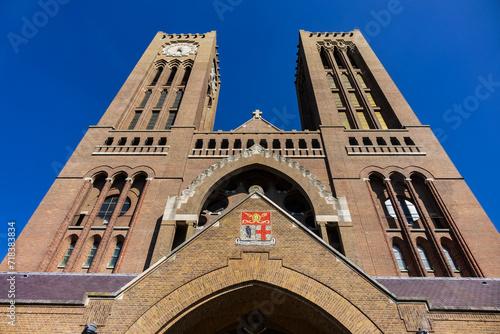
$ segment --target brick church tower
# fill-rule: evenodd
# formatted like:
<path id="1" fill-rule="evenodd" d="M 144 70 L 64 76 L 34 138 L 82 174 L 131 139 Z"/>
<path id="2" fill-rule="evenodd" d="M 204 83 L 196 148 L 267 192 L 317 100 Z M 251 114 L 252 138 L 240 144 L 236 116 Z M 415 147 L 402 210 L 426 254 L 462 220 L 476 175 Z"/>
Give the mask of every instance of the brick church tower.
<path id="1" fill-rule="evenodd" d="M 316 333 L 454 333 L 468 329 L 483 333 L 500 332 L 500 236 L 428 126 L 421 124 L 359 31 L 344 33 L 299 33 L 296 85 L 302 131 L 283 131 L 265 120 L 262 112 L 256 109 L 246 123 L 231 131 L 213 131 L 220 86 L 216 34 L 157 34 L 96 126 L 91 126 L 16 242 L 18 257 L 20 304 L 25 332 L 35 329 L 45 334 L 42 323 L 57 314 L 56 333 L 80 333 L 86 323 L 95 322 L 99 333 Z M 73 286 L 75 291 L 61 292 L 59 286 Z M 74 313 L 65 312 L 71 303 Z M 458 301 L 448 296 L 465 296 Z M 5 259 L 0 268 L 7 271 Z"/>

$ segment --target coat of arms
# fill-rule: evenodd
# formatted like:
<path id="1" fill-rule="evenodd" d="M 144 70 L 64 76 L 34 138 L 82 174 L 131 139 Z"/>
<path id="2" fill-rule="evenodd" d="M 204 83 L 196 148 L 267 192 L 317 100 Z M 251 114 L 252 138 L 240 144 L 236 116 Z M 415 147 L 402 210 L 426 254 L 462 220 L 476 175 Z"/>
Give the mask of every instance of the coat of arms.
<path id="1" fill-rule="evenodd" d="M 270 212 L 242 212 L 240 231 L 240 237 L 235 240 L 235 245 L 276 245 L 276 239 L 271 237 L 271 216 Z"/>

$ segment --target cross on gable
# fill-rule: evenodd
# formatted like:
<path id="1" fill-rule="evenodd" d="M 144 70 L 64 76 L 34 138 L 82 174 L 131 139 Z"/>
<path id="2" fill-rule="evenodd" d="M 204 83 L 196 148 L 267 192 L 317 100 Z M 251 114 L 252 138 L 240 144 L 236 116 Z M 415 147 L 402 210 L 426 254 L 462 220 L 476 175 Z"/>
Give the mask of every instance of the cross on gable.
<path id="1" fill-rule="evenodd" d="M 262 112 L 260 110 L 256 109 L 253 113 L 253 118 L 261 118 L 262 116 Z"/>

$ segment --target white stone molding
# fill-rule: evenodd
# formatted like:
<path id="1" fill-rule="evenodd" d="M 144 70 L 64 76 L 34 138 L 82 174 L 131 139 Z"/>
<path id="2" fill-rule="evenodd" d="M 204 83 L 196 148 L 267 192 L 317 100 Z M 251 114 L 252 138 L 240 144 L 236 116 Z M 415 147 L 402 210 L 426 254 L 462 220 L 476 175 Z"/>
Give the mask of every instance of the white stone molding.
<path id="1" fill-rule="evenodd" d="M 241 159 L 252 157 L 254 155 L 260 155 L 265 158 L 272 159 L 288 167 L 299 170 L 303 177 L 308 178 L 312 185 L 316 187 L 320 196 L 325 199 L 325 203 L 332 205 L 337 212 L 341 221 L 351 221 L 350 213 L 347 207 L 347 203 L 344 197 L 335 198 L 332 193 L 332 192 L 327 189 L 318 178 L 303 166 L 289 158 L 283 156 L 276 153 L 272 153 L 261 146 L 256 144 L 250 148 L 245 150 L 241 153 L 224 158 L 212 165 L 197 176 L 186 189 L 182 191 L 181 195 L 178 199 L 178 208 L 190 198 L 194 196 L 196 187 L 201 184 L 206 177 L 211 175 L 216 170 Z"/>

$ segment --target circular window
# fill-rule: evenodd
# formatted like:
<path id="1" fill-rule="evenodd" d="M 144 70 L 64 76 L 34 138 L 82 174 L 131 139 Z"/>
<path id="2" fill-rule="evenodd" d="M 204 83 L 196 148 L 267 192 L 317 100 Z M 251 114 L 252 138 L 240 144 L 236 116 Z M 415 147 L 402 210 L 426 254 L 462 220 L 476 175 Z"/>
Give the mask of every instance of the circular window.
<path id="1" fill-rule="evenodd" d="M 294 195 L 289 196 L 285 199 L 284 204 L 285 208 L 293 214 L 299 214 L 303 215 L 307 212 L 310 211 L 310 207 L 306 200 L 302 195 L 296 194 Z"/>
<path id="2" fill-rule="evenodd" d="M 207 210 L 211 212 L 216 213 L 220 212 L 227 208 L 228 204 L 228 199 L 225 197 L 221 196 L 217 196 L 217 197 L 209 201 L 208 205 L 207 206 Z"/>
<path id="3" fill-rule="evenodd" d="M 315 218 L 314 215 L 308 215 L 305 220 L 306 226 L 312 229 L 316 228 Z"/>
<path id="4" fill-rule="evenodd" d="M 201 215 L 200 215 L 198 219 L 198 224 L 196 225 L 200 226 L 204 226 L 207 222 L 207 218 L 205 216 Z"/>
<path id="5" fill-rule="evenodd" d="M 98 213 L 98 217 L 101 218 L 106 221 L 109 221 L 116 207 L 119 197 L 119 195 L 113 195 L 107 197 L 101 207 Z M 119 215 L 120 216 L 124 215 L 130 208 L 131 204 L 131 201 L 129 197 L 127 197 L 124 202 Z"/>

